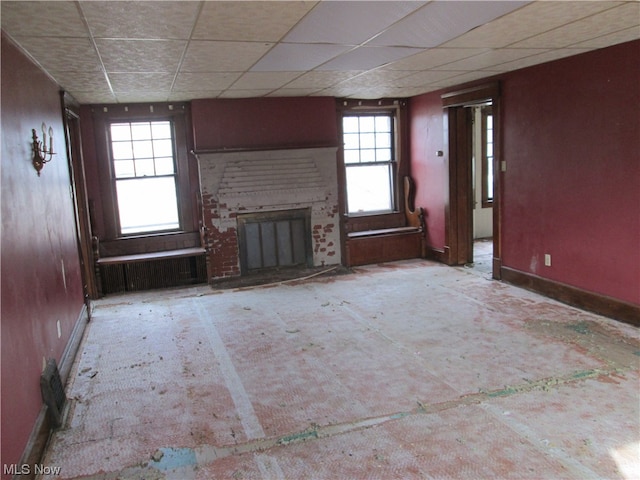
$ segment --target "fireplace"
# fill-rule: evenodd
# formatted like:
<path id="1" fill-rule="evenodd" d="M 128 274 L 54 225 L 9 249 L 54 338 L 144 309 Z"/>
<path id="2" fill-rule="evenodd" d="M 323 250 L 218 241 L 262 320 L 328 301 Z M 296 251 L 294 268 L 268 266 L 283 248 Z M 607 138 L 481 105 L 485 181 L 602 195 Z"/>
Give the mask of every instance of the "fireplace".
<path id="1" fill-rule="evenodd" d="M 207 251 L 207 268 L 209 280 L 244 274 L 261 269 L 294 266 L 319 266 L 339 264 L 341 260 L 336 160 L 336 147 L 321 148 L 203 153 L 198 154 L 203 211 L 204 240 Z"/>
<path id="2" fill-rule="evenodd" d="M 237 215 L 238 228 L 239 256 L 241 275 L 266 269 L 288 267 L 306 267 L 314 265 L 311 244 L 310 215 L 310 209 L 306 209 L 277 211 L 276 212 Z"/>

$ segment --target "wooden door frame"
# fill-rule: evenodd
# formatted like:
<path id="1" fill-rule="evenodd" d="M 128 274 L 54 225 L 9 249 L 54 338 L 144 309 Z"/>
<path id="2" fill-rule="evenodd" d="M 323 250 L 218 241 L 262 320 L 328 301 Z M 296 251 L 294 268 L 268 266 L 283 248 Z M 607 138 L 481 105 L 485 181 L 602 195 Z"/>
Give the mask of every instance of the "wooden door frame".
<path id="1" fill-rule="evenodd" d="M 90 218 L 84 167 L 82 156 L 82 146 L 80 124 L 79 105 L 66 92 L 62 91 L 61 98 L 67 155 L 71 184 L 71 191 L 73 198 L 77 240 L 84 290 L 85 301 L 99 298 L 99 295 L 95 273 L 92 240 L 92 230 Z"/>
<path id="2" fill-rule="evenodd" d="M 500 86 L 498 82 L 493 82 L 446 93 L 441 96 L 444 110 L 445 134 L 445 147 L 448 151 L 449 181 L 449 194 L 448 203 L 445 208 L 445 241 L 446 263 L 450 265 L 461 265 L 473 261 L 473 215 L 471 151 L 472 145 L 472 130 L 471 113 L 468 107 L 491 101 L 493 106 L 494 132 L 493 185 L 494 189 L 493 206 L 493 252 L 492 275 L 494 279 L 501 279 L 501 221 L 502 203 L 501 186 L 502 182 L 501 161 L 501 131 Z"/>

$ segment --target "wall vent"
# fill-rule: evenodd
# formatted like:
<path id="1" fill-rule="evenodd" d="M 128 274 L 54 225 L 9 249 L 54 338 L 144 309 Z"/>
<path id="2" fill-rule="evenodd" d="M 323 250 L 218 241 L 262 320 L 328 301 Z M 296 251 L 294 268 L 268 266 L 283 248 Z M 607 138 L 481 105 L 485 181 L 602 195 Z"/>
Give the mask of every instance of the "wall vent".
<path id="1" fill-rule="evenodd" d="M 56 429 L 62 425 L 64 407 L 66 402 L 66 397 L 63 384 L 60 375 L 55 359 L 49 359 L 43 372 L 40 379 L 41 390 L 43 399 L 48 408 L 52 424 Z"/>

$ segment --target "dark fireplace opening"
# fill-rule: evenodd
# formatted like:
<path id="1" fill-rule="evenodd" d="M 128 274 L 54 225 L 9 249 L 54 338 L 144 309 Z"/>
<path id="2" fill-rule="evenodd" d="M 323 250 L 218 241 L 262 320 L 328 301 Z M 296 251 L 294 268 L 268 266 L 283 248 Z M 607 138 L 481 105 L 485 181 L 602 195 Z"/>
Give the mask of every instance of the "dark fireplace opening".
<path id="1" fill-rule="evenodd" d="M 241 275 L 266 272 L 282 269 L 313 267 L 313 255 L 311 243 L 311 213 L 310 208 L 243 214 L 238 214 L 237 218 L 238 226 L 238 235 Z"/>

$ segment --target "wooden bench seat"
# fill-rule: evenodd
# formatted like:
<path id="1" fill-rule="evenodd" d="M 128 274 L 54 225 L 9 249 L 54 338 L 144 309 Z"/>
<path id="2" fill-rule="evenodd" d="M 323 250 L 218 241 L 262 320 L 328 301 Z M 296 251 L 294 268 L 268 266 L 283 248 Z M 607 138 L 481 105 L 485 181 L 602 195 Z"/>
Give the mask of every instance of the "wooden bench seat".
<path id="1" fill-rule="evenodd" d="M 425 243 L 425 232 L 424 213 L 422 207 L 415 208 L 413 202 L 415 191 L 414 183 L 410 177 L 405 177 L 404 181 L 405 205 L 405 224 L 400 226 L 387 228 L 348 232 L 346 236 L 346 250 L 345 261 L 347 266 L 354 266 L 424 257 Z"/>
<path id="2" fill-rule="evenodd" d="M 394 235 L 412 233 L 418 233 L 422 230 L 418 227 L 414 227 L 411 226 L 407 227 L 398 227 L 364 231 L 352 232 L 348 233 L 347 235 L 349 239 L 355 238 L 370 237 L 384 235 Z"/>
<path id="3" fill-rule="evenodd" d="M 189 248 L 165 251 L 154 252 L 106 257 L 98 258 L 96 262 L 99 265 L 107 265 L 131 263 L 137 262 L 157 260 L 173 258 L 189 257 L 193 256 L 202 255 L 206 253 L 205 249 L 201 247 L 192 247 L 194 248 Z"/>
<path id="4" fill-rule="evenodd" d="M 205 283 L 207 279 L 206 264 L 206 249 L 196 244 L 200 243 L 200 237 L 197 233 L 176 235 L 173 242 L 169 242 L 167 237 L 162 238 L 158 237 L 149 239 L 148 243 L 143 243 L 137 239 L 102 243 L 94 236 L 94 256 L 97 285 L 99 295 L 157 288 L 162 288 L 200 283 Z M 153 248 L 166 248 L 163 250 L 142 252 L 140 247 Z M 163 240 L 162 244 L 158 243 L 158 239 Z"/>

